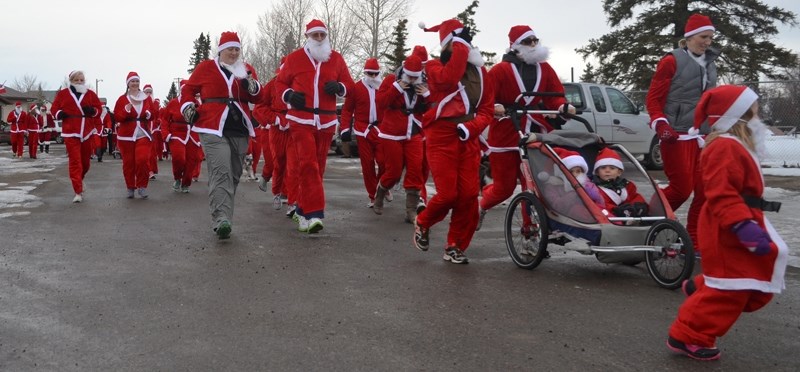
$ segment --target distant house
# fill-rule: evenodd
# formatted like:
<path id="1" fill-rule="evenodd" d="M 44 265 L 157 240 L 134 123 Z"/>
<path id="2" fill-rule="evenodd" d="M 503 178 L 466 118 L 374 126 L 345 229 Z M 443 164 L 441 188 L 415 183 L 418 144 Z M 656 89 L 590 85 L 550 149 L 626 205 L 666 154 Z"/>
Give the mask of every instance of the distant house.
<path id="1" fill-rule="evenodd" d="M 23 93 L 6 86 L 5 88 L 5 92 L 0 94 L 0 121 L 6 122 L 5 121 L 9 112 L 13 111 L 16 102 L 22 102 L 23 110 L 27 111 L 30 104 L 36 102 L 40 102 L 38 92 L 29 92 Z"/>

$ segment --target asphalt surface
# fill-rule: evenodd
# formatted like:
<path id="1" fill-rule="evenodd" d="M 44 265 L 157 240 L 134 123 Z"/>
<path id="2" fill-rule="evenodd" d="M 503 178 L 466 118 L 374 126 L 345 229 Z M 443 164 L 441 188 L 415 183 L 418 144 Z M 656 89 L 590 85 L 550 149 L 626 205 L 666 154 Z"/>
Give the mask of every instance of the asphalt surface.
<path id="1" fill-rule="evenodd" d="M 470 265 L 452 265 L 441 260 L 447 220 L 432 229 L 432 249 L 421 253 L 412 247 L 412 226 L 403 222 L 404 197 L 398 194 L 379 217 L 367 208 L 356 159 L 330 158 L 325 180 L 327 200 L 325 230 L 315 236 L 296 232 L 296 224 L 272 207 L 271 194 L 260 192 L 255 181 L 239 184 L 231 240 L 220 241 L 211 233 L 204 174 L 188 195 L 171 191 L 168 161 L 159 163 L 161 175 L 151 183 L 149 200 L 126 200 L 119 159 L 91 164 L 84 203 L 74 205 L 65 164 L 49 172 L 2 174 L 1 184 L 38 186 L 31 192 L 41 203 L 27 205 L 31 213 L 0 218 L 0 370 L 104 371 L 306 370 L 498 370 L 607 371 L 611 370 L 800 371 L 800 275 L 796 269 L 789 270 L 787 289 L 762 311 L 744 315 L 719 343 L 723 356 L 717 362 L 699 362 L 670 353 L 665 346 L 667 331 L 684 297 L 680 292 L 659 288 L 643 267 L 600 263 L 591 256 L 557 252 L 532 272 L 515 267 L 507 255 L 502 232 L 503 208 L 491 211 L 469 250 Z M 63 156 L 63 147 L 56 147 L 53 156 Z M 3 147 L 0 156 L 11 157 Z"/>

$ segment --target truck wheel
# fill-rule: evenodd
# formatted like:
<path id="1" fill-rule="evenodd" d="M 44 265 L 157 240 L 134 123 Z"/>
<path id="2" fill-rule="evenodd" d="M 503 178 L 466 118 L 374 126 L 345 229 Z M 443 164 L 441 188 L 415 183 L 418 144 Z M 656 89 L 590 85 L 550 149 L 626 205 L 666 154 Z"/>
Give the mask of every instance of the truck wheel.
<path id="1" fill-rule="evenodd" d="M 645 167 L 650 170 L 663 170 L 663 160 L 660 149 L 660 144 L 657 137 L 654 137 L 651 142 L 650 149 L 644 160 Z"/>

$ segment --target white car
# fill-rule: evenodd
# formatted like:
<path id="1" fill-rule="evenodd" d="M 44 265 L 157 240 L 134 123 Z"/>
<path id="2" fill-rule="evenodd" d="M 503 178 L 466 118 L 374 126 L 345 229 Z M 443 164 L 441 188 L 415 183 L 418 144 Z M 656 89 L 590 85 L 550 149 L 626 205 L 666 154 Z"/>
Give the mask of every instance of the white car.
<path id="1" fill-rule="evenodd" d="M 649 115 L 641 112 L 633 102 L 619 89 L 605 85 L 589 83 L 564 83 L 565 97 L 580 112 L 580 116 L 588 121 L 595 133 L 599 134 L 606 142 L 621 144 L 631 153 L 638 156 L 643 165 L 650 169 L 662 169 L 663 165 L 660 150 L 659 142 L 655 132 L 649 126 Z M 584 124 L 571 119 L 562 128 L 569 130 L 585 130 Z"/>

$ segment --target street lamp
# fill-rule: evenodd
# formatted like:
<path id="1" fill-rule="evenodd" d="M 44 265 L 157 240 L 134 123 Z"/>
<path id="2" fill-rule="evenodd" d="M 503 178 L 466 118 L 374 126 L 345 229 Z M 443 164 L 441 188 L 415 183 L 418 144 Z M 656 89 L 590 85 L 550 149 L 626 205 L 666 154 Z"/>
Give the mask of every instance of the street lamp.
<path id="1" fill-rule="evenodd" d="M 99 99 L 100 96 L 99 91 L 99 82 L 103 82 L 103 79 L 95 79 L 96 83 L 96 93 Z"/>

